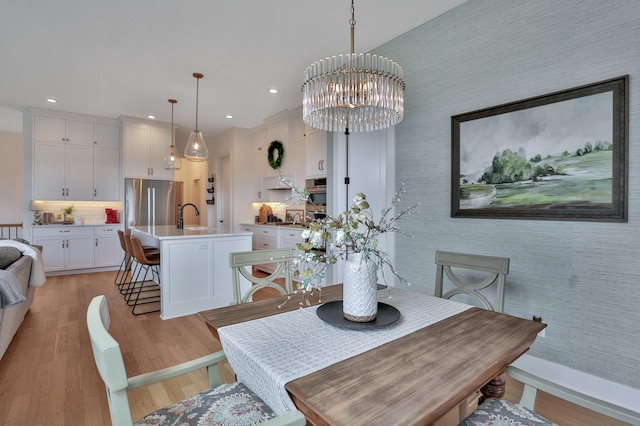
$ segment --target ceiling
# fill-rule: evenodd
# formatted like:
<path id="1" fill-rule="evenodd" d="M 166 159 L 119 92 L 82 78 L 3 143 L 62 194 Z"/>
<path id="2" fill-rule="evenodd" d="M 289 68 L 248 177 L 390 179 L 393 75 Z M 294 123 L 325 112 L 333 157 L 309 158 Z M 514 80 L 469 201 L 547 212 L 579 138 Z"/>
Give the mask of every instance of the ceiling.
<path id="1" fill-rule="evenodd" d="M 116 118 L 122 115 L 142 117 L 152 114 L 162 121 L 171 121 L 170 97 L 177 99 L 174 122 L 185 132 L 195 127 L 196 81 L 192 73 L 203 73 L 199 95 L 199 126 L 207 138 L 233 126 L 250 128 L 260 124 L 268 116 L 300 105 L 304 69 L 315 60 L 349 52 L 350 1 L 346 0 L 36 0 L 0 0 L 0 105 L 13 109 L 42 108 Z M 368 0 L 355 2 L 355 52 L 366 52 L 466 1 L 464 0 Z M 46 103 L 48 97 L 57 99 L 57 104 Z M 267 93 L 271 87 L 280 91 L 274 95 Z"/>

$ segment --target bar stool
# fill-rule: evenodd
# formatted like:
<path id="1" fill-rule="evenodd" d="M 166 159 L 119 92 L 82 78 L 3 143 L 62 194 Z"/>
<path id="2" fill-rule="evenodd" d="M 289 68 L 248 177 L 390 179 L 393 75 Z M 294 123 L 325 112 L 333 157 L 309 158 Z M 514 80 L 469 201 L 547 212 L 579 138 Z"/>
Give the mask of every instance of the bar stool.
<path id="1" fill-rule="evenodd" d="M 159 273 L 160 257 L 160 253 L 149 253 L 145 251 L 138 238 L 131 236 L 128 238 L 133 254 L 133 256 L 139 266 L 132 284 L 127 302 L 132 308 L 132 314 L 137 315 L 160 311 L 159 304 L 157 309 L 141 312 L 136 312 L 137 306 L 160 302 L 160 277 Z M 141 280 L 140 277 L 144 270 L 144 274 Z M 151 277 L 147 279 L 150 271 Z M 128 240 L 125 235 L 125 242 Z M 135 299 L 132 298 L 135 292 Z M 136 284 L 138 284 L 136 293 Z"/>
<path id="2" fill-rule="evenodd" d="M 122 295 L 125 295 L 131 283 L 131 278 L 133 274 L 131 270 L 134 258 L 132 249 L 127 247 L 127 241 L 124 239 L 130 237 L 130 231 L 125 232 L 118 230 L 118 235 L 121 247 L 124 253 L 122 262 L 115 278 L 114 283 Z M 144 251 L 149 255 L 159 254 L 159 249 L 151 246 L 143 246 Z"/>
<path id="3" fill-rule="evenodd" d="M 132 259 L 127 250 L 125 243 L 124 236 L 124 232 L 120 230 L 117 230 L 118 235 L 121 248 L 124 254 L 120 267 L 114 280 L 114 284 L 121 292 L 124 285 L 127 284 L 127 280 L 131 270 Z"/>

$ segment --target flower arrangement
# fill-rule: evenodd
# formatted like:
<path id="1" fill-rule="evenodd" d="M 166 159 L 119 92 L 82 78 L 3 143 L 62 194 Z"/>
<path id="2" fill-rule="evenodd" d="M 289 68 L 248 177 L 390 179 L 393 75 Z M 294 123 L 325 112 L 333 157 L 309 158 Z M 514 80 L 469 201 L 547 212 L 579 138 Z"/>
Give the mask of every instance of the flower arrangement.
<path id="1" fill-rule="evenodd" d="M 401 282 L 409 284 L 395 268 L 388 254 L 378 246 L 380 235 L 390 232 L 408 235 L 398 227 L 398 222 L 403 216 L 418 213 L 416 204 L 395 214 L 395 207 L 406 191 L 403 183 L 389 206 L 382 210 L 380 219 L 376 222 L 371 208 L 364 193 L 356 194 L 349 209 L 336 217 L 327 215 L 323 218 L 312 220 L 306 230 L 302 232 L 303 242 L 297 244 L 299 254 L 292 261 L 293 276 L 298 282 L 298 292 L 302 292 L 304 303 L 309 304 L 308 296 L 312 294 L 313 290 L 319 288 L 328 268 L 340 259 L 345 259 L 347 253 L 362 253 L 363 259 L 373 260 L 379 268 L 386 265 Z M 292 187 L 292 201 L 299 202 L 309 200 L 309 193 L 299 189 L 290 182 L 285 182 Z M 387 283 L 382 267 L 382 279 Z M 326 252 L 318 251 L 319 248 L 325 248 Z"/>

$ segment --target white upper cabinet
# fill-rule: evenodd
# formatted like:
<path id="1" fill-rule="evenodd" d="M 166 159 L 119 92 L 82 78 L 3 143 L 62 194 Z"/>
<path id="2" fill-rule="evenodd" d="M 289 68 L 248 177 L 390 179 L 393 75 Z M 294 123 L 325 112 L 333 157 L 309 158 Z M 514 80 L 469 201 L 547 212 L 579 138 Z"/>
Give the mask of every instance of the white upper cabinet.
<path id="1" fill-rule="evenodd" d="M 81 117 L 85 120 L 41 115 L 37 112 L 33 119 L 34 199 L 47 200 L 74 200 L 83 201 L 102 200 L 115 201 L 119 200 L 120 164 L 120 127 L 114 124 L 94 123 L 90 117 Z"/>
<path id="2" fill-rule="evenodd" d="M 94 123 L 88 122 L 50 117 L 36 116 L 34 120 L 34 140 L 43 142 L 66 143 L 76 145 L 92 146 L 94 143 Z"/>
<path id="3" fill-rule="evenodd" d="M 170 125 L 154 124 L 136 121 L 129 121 L 125 120 L 124 142 L 125 150 L 125 177 L 167 180 L 174 180 L 174 170 L 164 170 L 163 165 L 164 155 L 168 148 L 171 142 L 171 129 Z"/>
<path id="4" fill-rule="evenodd" d="M 307 133 L 306 140 L 306 172 L 308 178 L 322 177 L 326 177 L 327 173 L 326 169 L 327 147 L 327 134 L 325 131 L 317 130 L 312 130 Z"/>
<path id="5" fill-rule="evenodd" d="M 267 125 L 267 136 L 264 142 L 264 158 L 263 160 L 266 165 L 265 172 L 265 176 L 293 175 L 294 171 L 294 145 L 289 135 L 289 120 L 285 118 Z M 268 160 L 269 146 L 274 141 L 278 141 L 282 143 L 284 151 L 282 161 L 279 169 L 274 169 L 269 165 Z M 274 153 L 274 159 L 277 158 L 277 150 Z"/>

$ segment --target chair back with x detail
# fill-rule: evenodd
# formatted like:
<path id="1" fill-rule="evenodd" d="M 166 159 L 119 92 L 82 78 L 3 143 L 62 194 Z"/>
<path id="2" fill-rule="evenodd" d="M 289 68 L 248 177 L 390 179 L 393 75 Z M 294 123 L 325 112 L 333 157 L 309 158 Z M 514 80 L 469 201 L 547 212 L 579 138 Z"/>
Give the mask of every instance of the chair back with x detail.
<path id="1" fill-rule="evenodd" d="M 263 288 L 273 288 L 283 295 L 291 294 L 293 290 L 291 271 L 292 253 L 292 249 L 284 249 L 262 250 L 230 253 L 230 266 L 232 269 L 234 299 L 233 304 L 245 303 L 251 301 L 254 293 Z M 276 264 L 275 270 L 266 277 L 254 275 L 254 266 L 267 264 Z M 246 278 L 252 284 L 251 288 L 243 294 L 241 277 Z M 284 278 L 284 287 L 274 281 L 279 278 Z"/>
<path id="2" fill-rule="evenodd" d="M 505 282 L 509 269 L 510 258 L 443 251 L 437 250 L 435 261 L 437 266 L 436 277 L 435 296 L 447 299 L 459 294 L 466 294 L 478 300 L 485 309 L 503 313 L 504 305 Z M 452 269 L 480 271 L 487 274 L 479 281 L 469 282 L 455 273 Z M 479 291 L 496 283 L 496 296 L 493 304 Z M 444 280 L 445 273 L 455 287 L 443 294 Z"/>

